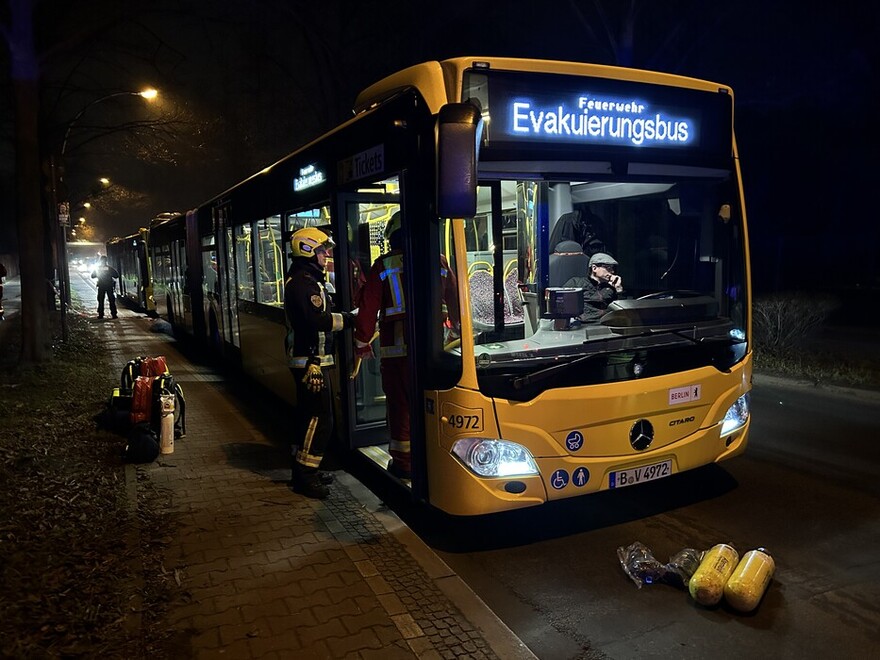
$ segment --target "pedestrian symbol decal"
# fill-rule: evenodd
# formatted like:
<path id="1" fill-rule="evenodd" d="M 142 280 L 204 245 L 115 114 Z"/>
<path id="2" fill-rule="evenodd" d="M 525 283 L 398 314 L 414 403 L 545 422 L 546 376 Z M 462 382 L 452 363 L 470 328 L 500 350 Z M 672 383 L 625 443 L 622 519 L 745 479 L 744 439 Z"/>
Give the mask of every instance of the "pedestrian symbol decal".
<path id="1" fill-rule="evenodd" d="M 585 486 L 589 479 L 589 472 L 587 468 L 583 467 L 578 467 L 572 475 L 572 481 L 573 485 L 579 488 Z"/>
<path id="2" fill-rule="evenodd" d="M 569 451 L 572 452 L 578 451 L 583 445 L 584 440 L 583 436 L 581 432 L 577 430 L 570 432 L 566 438 L 566 445 Z"/>
<path id="3" fill-rule="evenodd" d="M 569 478 L 568 472 L 562 469 L 557 469 L 551 476 L 550 482 L 552 487 L 557 490 L 561 490 L 563 488 L 568 484 Z"/>

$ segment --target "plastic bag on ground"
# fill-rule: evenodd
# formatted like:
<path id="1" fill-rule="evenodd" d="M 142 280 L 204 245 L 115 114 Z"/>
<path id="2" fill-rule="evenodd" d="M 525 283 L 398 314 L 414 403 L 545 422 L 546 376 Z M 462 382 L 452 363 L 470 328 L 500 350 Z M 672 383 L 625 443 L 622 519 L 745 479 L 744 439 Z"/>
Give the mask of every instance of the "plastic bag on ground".
<path id="1" fill-rule="evenodd" d="M 668 563 L 664 564 L 655 558 L 651 550 L 640 542 L 635 542 L 625 548 L 621 546 L 617 550 L 617 556 L 624 571 L 640 589 L 645 584 L 662 583 L 684 588 L 692 575 L 699 565 L 703 553 L 691 548 L 685 548 L 671 557 Z"/>

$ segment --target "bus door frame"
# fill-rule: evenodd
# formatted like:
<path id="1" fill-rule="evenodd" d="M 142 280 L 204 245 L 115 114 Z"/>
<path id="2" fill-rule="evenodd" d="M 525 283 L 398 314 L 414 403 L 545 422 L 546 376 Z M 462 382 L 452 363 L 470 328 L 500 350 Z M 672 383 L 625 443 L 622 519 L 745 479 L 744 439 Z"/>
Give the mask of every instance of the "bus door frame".
<path id="1" fill-rule="evenodd" d="M 354 292 L 350 289 L 352 252 L 348 237 L 348 228 L 351 222 L 359 220 L 358 205 L 365 203 L 392 204 L 402 208 L 402 196 L 383 193 L 360 193 L 337 193 L 335 200 L 335 215 L 334 226 L 337 246 L 334 250 L 334 268 L 337 293 L 338 309 L 349 311 L 354 308 Z M 340 366 L 339 375 L 340 381 L 341 405 L 345 421 L 347 447 L 353 449 L 388 443 L 389 439 L 385 414 L 381 419 L 360 424 L 356 424 L 356 407 L 355 382 L 349 378 L 354 365 L 353 332 L 347 329 L 342 340 L 337 342 Z M 372 258 L 369 264 L 360 264 L 365 276 L 372 265 Z M 378 356 L 372 359 L 378 367 L 380 360 Z M 361 370 L 369 367 L 364 363 L 360 366 Z M 357 241 L 357 231 L 352 238 Z M 377 382 L 381 389 L 381 377 Z"/>
<path id="2" fill-rule="evenodd" d="M 215 231 L 215 241 L 218 263 L 218 277 L 221 285 L 220 300 L 220 333 L 224 345 L 231 346 L 240 352 L 240 329 L 238 325 L 237 302 L 237 277 L 234 253 L 230 264 L 230 245 L 228 239 L 234 229 L 230 221 L 231 201 L 225 201 L 218 204 L 213 208 Z"/>

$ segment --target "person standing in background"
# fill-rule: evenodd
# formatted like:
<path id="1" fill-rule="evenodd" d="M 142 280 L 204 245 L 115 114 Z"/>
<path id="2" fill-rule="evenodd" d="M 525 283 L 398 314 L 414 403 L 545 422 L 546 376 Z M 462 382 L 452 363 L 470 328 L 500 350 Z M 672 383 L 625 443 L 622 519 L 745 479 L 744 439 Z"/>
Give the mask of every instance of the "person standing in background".
<path id="1" fill-rule="evenodd" d="M 97 297 L 98 303 L 97 314 L 98 318 L 104 318 L 104 296 L 108 298 L 110 311 L 113 319 L 117 318 L 117 307 L 115 297 L 115 281 L 119 276 L 119 272 L 108 264 L 106 256 L 101 256 L 99 260 L 98 264 L 91 274 L 91 278 L 97 279 Z"/>

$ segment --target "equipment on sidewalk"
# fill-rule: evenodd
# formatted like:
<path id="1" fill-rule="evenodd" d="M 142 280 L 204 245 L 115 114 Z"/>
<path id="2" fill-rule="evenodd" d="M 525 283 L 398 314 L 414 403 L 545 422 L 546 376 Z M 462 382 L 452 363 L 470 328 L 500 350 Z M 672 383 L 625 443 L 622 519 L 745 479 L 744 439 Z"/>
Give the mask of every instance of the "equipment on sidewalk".
<path id="1" fill-rule="evenodd" d="M 182 388 L 166 370 L 164 357 L 155 360 L 148 358 L 139 358 L 141 370 L 146 365 L 148 373 L 164 367 L 164 371 L 157 375 L 141 375 L 134 377 L 131 393 L 131 423 L 150 422 L 158 435 L 161 430 L 162 404 L 160 398 L 163 394 L 171 395 L 175 398 L 173 406 L 174 438 L 182 438 L 186 434 L 185 415 L 185 400 Z M 125 381 L 137 364 L 137 359 L 128 363 L 123 371 L 122 380 Z"/>
<path id="2" fill-rule="evenodd" d="M 134 380 L 139 376 L 157 376 L 169 373 L 167 367 L 167 363 L 164 356 L 151 357 L 141 356 L 130 360 L 125 366 L 122 371 L 120 381 L 120 390 L 125 393 L 129 393 L 133 390 Z"/>
<path id="3" fill-rule="evenodd" d="M 104 427 L 117 433 L 124 434 L 130 429 L 131 399 L 131 392 L 123 394 L 117 386 L 113 391 L 110 397 L 106 408 L 103 413 L 101 421 Z"/>
<path id="4" fill-rule="evenodd" d="M 174 440 L 175 436 L 174 425 L 175 399 L 175 395 L 170 393 L 163 393 L 159 395 L 161 417 L 160 428 L 160 452 L 163 454 L 171 454 L 174 450 Z"/>
<path id="5" fill-rule="evenodd" d="M 150 357 L 142 356 L 129 361 L 122 370 L 119 387 L 114 388 L 106 407 L 95 419 L 102 427 L 120 434 L 128 434 L 128 443 L 123 452 L 123 459 L 127 462 L 152 462 L 160 453 L 167 454 L 173 453 L 174 440 L 185 436 L 185 400 L 182 388 L 168 371 L 165 356 Z"/>
<path id="6" fill-rule="evenodd" d="M 130 422 L 134 425 L 144 422 L 150 422 L 152 414 L 154 377 L 144 376 L 138 376 L 134 379 L 131 398 Z"/>
<path id="7" fill-rule="evenodd" d="M 132 426 L 128 434 L 128 443 L 123 450 L 123 461 L 130 463 L 151 463 L 159 456 L 160 449 L 156 434 L 147 423 L 140 423 Z"/>

